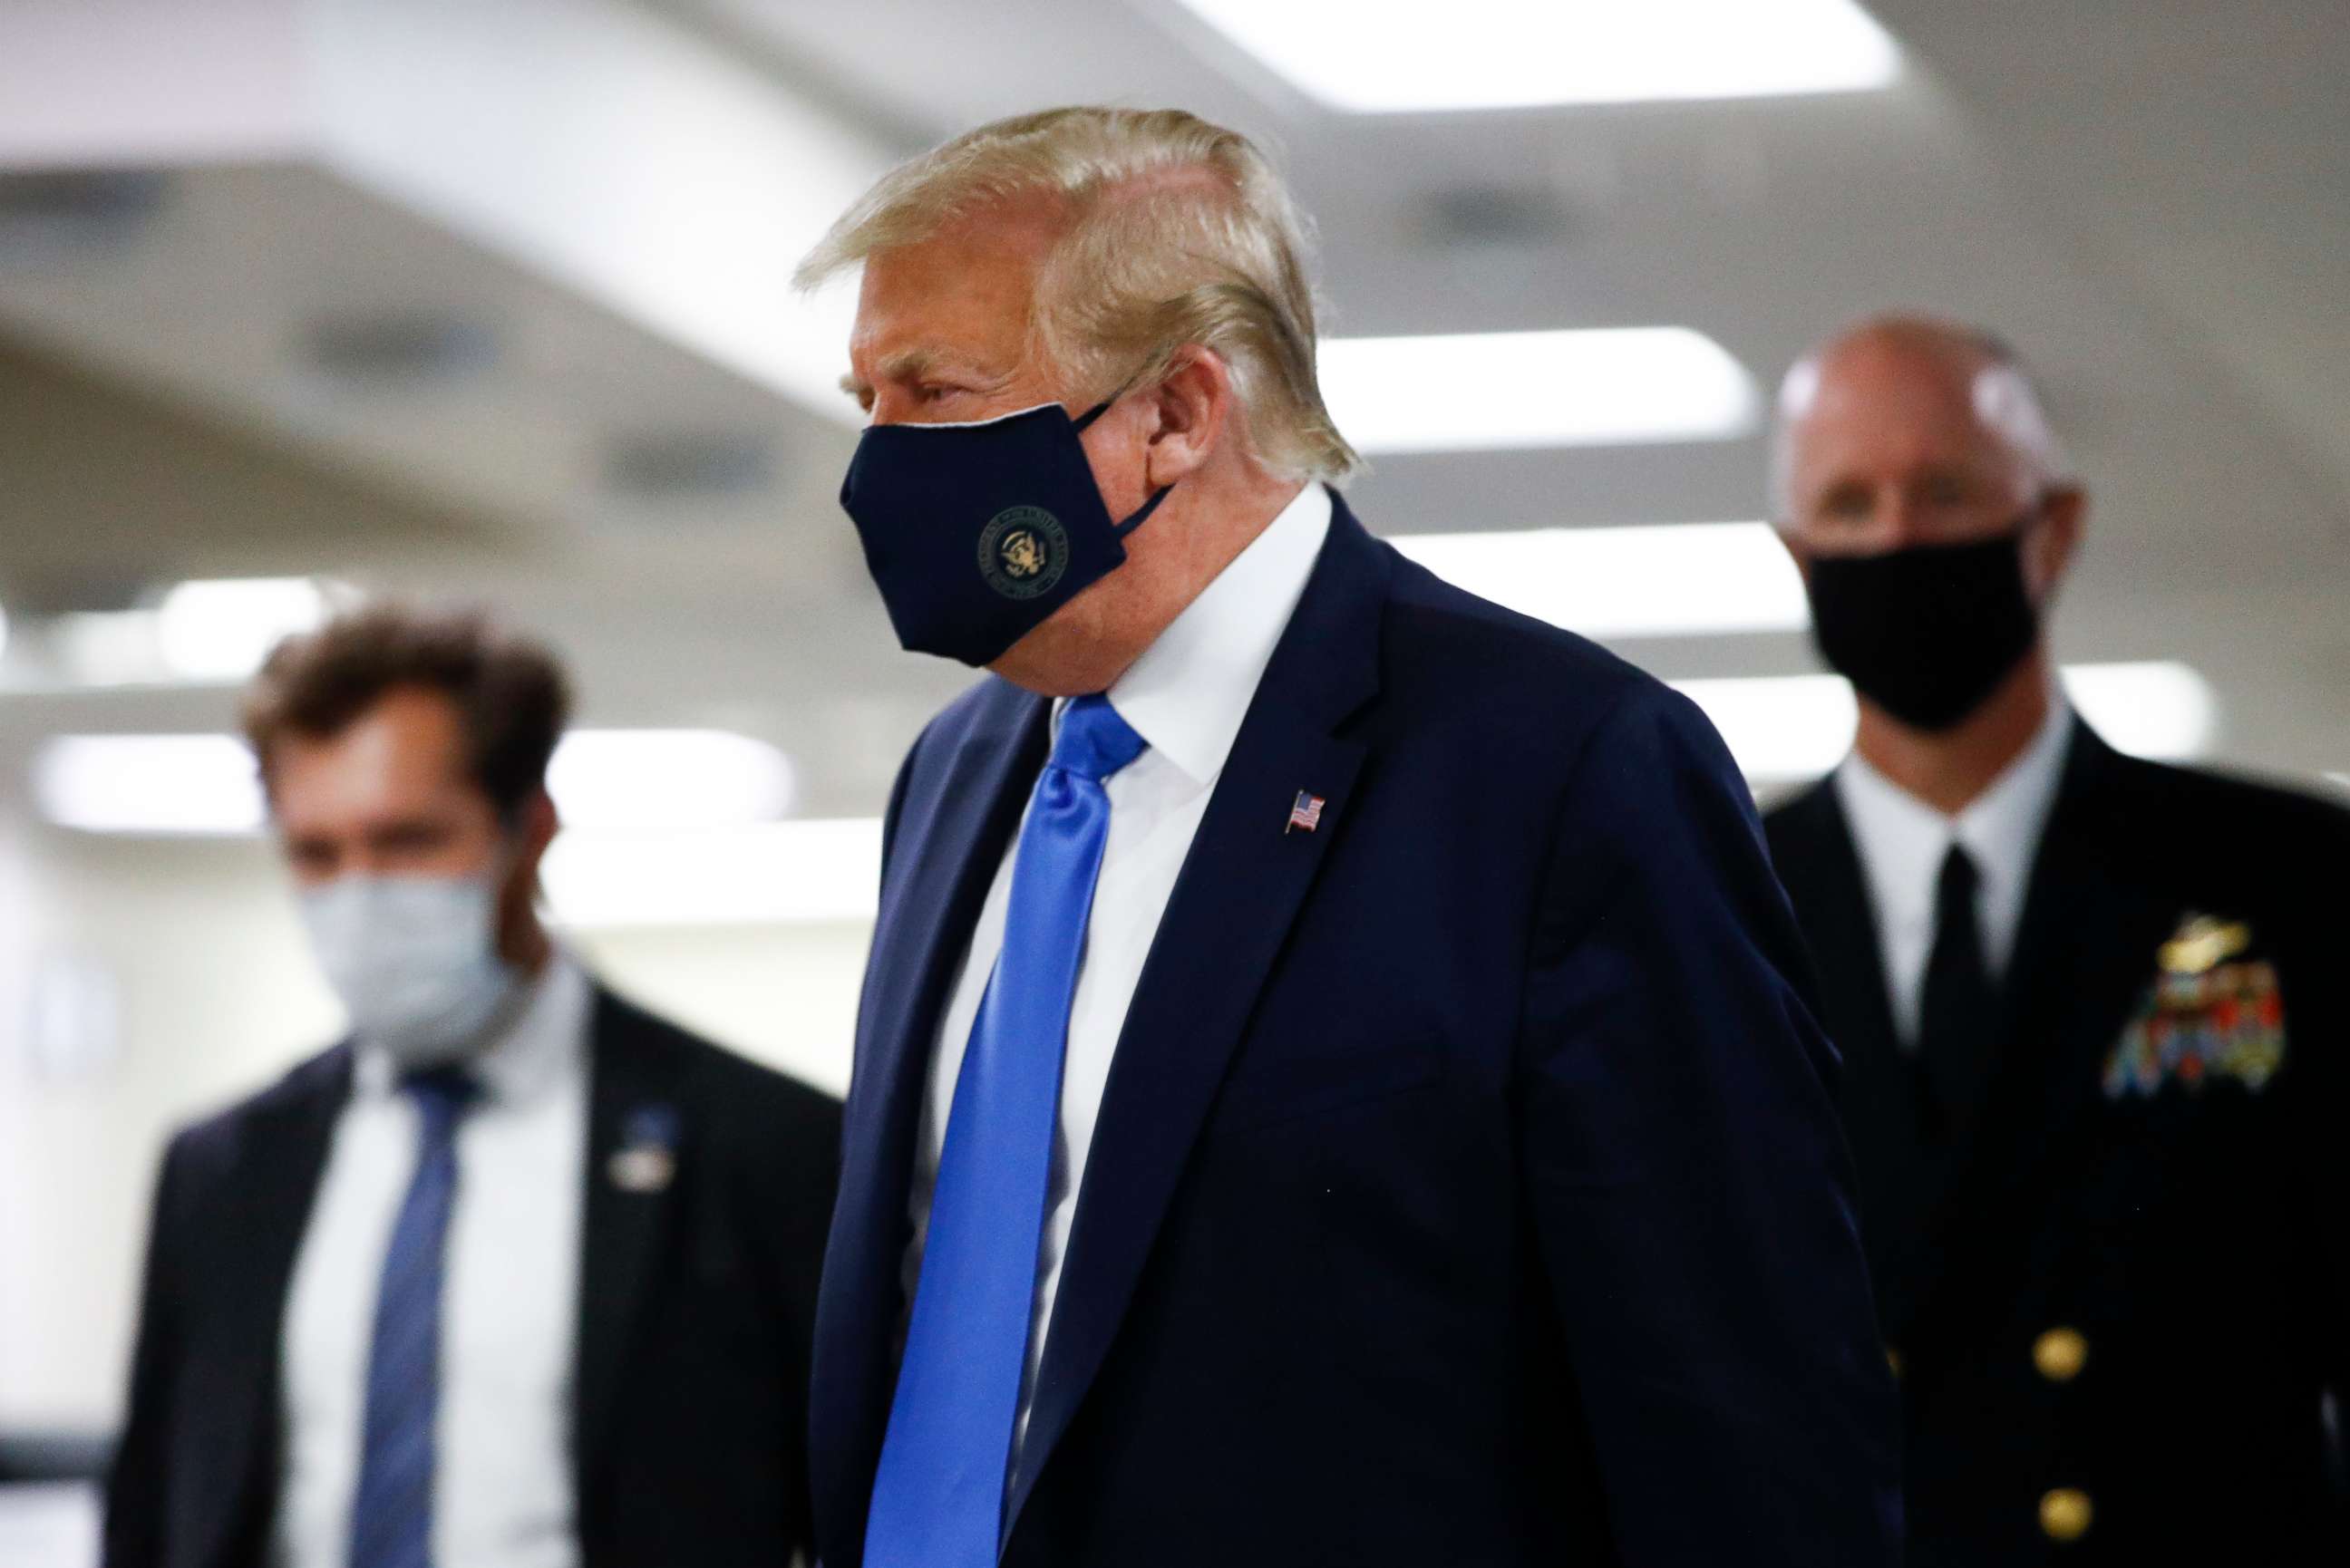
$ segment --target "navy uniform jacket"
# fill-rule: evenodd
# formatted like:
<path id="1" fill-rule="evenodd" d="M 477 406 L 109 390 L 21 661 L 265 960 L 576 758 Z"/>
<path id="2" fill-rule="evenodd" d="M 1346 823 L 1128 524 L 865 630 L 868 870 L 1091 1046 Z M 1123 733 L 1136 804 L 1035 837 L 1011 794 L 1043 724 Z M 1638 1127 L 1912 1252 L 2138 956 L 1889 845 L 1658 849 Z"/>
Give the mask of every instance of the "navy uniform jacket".
<path id="1" fill-rule="evenodd" d="M 1455 590 L 1372 539 L 1343 507 L 1221 774 L 1134 995 L 1109 1075 L 1012 1495 L 1005 1563 L 1155 1568 L 1601 1563 L 1890 1564 L 1897 1548 L 1894 1421 L 1803 950 L 1737 772 L 1710 728 L 1684 700 L 1590 645 Z M 857 1568 L 901 1337 L 909 1185 L 932 1038 L 952 973 L 1046 752 L 1048 702 L 992 680 L 950 706 L 912 749 L 891 802 L 879 919 L 863 998 L 838 1207 L 819 1304 L 813 1444 L 819 1552 L 827 1568 Z M 1315 831 L 1284 831 L 1301 790 L 1327 802 Z"/>
<path id="2" fill-rule="evenodd" d="M 2350 815 L 2301 795 L 2124 757 L 2078 724 L 2033 873 L 2004 990 L 1998 1063 L 1968 1137 L 1944 1138 L 1920 1127 L 1912 1058 L 1897 1046 L 1866 883 L 1834 788 L 1820 786 L 1770 815 L 1771 846 L 1821 966 L 1825 1022 L 1846 1054 L 1845 1102 L 1884 1323 L 1903 1373 L 1911 1564 L 2227 1563 L 2267 1565 L 2350 1562 L 2335 1441 L 2324 1428 L 2324 1396 L 2343 1391 L 2350 1343 L 2350 1158 L 2345 1158 L 2344 962 L 2350 947 Z"/>
<path id="3" fill-rule="evenodd" d="M 582 1568 L 783 1568 L 808 1538 L 803 1419 L 815 1290 L 837 1162 L 839 1108 L 829 1097 L 691 1036 L 599 990 L 589 1030 L 590 1085 L 573 1445 Z M 267 1559 L 280 1480 L 282 1326 L 289 1283 L 337 1120 L 349 1096 L 351 1052 L 338 1045 L 244 1103 L 182 1132 L 170 1146 L 156 1201 L 127 1424 L 109 1487 L 103 1552 L 107 1568 L 259 1568 Z M 612 1180 L 609 1163 L 649 1114 L 667 1130 L 674 1176 L 654 1191 Z"/>

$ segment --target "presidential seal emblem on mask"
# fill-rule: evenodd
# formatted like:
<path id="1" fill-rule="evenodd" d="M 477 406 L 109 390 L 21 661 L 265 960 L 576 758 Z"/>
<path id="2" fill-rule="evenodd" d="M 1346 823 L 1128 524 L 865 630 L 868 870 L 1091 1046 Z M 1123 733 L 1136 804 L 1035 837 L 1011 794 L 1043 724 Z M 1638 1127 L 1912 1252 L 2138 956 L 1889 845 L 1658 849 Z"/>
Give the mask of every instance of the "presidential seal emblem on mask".
<path id="1" fill-rule="evenodd" d="M 1061 580 L 1069 559 L 1068 536 L 1061 523 L 1052 514 L 1034 505 L 1019 505 L 999 512 L 981 532 L 977 559 L 983 576 L 996 593 L 1012 599 L 1030 599 L 1046 593 Z"/>

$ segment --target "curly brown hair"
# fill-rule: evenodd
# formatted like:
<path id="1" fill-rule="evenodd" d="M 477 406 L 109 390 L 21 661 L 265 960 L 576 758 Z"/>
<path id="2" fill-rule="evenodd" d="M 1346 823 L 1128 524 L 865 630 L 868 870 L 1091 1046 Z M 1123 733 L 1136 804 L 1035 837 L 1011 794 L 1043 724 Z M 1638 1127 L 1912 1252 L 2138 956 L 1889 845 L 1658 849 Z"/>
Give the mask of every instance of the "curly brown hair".
<path id="1" fill-rule="evenodd" d="M 568 720 L 571 701 L 567 677 L 551 653 L 540 644 L 503 633 L 480 613 L 433 613 L 381 604 L 338 616 L 317 630 L 286 638 L 274 649 L 243 698 L 241 722 L 268 786 L 275 744 L 289 734 L 319 741 L 341 732 L 395 690 L 420 689 L 445 696 L 458 710 L 471 775 L 502 816 L 511 818 L 545 788 L 548 763 Z"/>

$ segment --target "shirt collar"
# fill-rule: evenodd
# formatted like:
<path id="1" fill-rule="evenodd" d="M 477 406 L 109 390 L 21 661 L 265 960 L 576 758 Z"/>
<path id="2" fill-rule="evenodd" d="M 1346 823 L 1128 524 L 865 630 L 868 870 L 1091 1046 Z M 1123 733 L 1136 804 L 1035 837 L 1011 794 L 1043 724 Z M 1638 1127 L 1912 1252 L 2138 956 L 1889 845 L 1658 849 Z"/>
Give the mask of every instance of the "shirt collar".
<path id="1" fill-rule="evenodd" d="M 462 1063 L 480 1083 L 485 1103 L 508 1107 L 526 1106 L 552 1089 L 585 1055 L 594 991 L 586 972 L 568 953 L 557 946 L 542 973 L 529 983 L 525 1001 L 509 1023 Z M 389 1052 L 361 1041 L 355 1064 L 355 1089 L 369 1098 L 390 1096 L 398 1087 L 399 1069 Z"/>
<path id="2" fill-rule="evenodd" d="M 1333 502 L 1323 485 L 1310 483 L 1208 586 L 1108 690 L 1114 709 L 1151 747 L 1191 780 L 1204 786 L 1219 776 L 1270 659 L 1305 587 L 1333 518 Z"/>
<path id="3" fill-rule="evenodd" d="M 2025 750 L 1955 819 L 1955 836 L 1976 858 L 2002 866 L 2019 877 L 2027 870 L 2060 784 L 2073 728 L 2071 709 L 2060 693 L 2054 695 L 2042 726 Z"/>
<path id="4" fill-rule="evenodd" d="M 2022 753 L 1955 817 L 1948 816 L 1896 784 L 1855 751 L 1833 777 L 1879 908 L 1902 918 L 1930 919 L 1933 892 L 1943 859 L 1953 841 L 1964 845 L 1984 877 L 2012 886 L 2026 877 L 2041 832 L 2057 793 L 2074 725 L 2071 707 L 2060 691 L 2054 692 L 2042 725 Z"/>

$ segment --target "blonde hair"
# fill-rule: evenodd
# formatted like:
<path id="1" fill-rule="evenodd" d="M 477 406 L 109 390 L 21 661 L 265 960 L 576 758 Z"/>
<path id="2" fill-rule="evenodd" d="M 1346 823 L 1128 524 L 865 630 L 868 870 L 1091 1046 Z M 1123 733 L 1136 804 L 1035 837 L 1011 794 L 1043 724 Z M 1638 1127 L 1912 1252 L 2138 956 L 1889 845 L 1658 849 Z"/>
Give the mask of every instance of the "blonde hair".
<path id="1" fill-rule="evenodd" d="M 1326 410 L 1316 379 L 1315 303 L 1306 270 L 1306 224 L 1267 161 L 1244 137 L 1183 111 L 1068 107 L 1007 119 L 977 128 L 891 170 L 841 217 L 795 271 L 795 284 L 808 289 L 879 253 L 917 243 L 955 220 L 991 203 L 1041 193 L 1065 204 L 1071 222 L 1038 275 L 1032 326 L 1035 350 L 1071 379 L 1073 394 L 1091 399 L 1165 375 L 1186 345 L 1213 350 L 1230 368 L 1253 455 L 1270 471 L 1288 478 L 1339 480 L 1360 464 Z"/>

